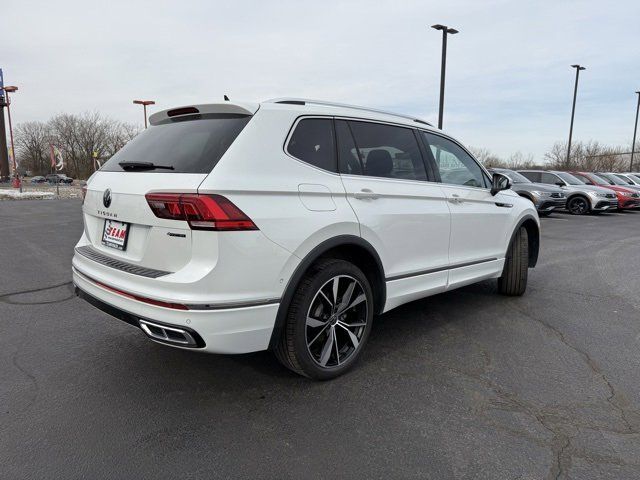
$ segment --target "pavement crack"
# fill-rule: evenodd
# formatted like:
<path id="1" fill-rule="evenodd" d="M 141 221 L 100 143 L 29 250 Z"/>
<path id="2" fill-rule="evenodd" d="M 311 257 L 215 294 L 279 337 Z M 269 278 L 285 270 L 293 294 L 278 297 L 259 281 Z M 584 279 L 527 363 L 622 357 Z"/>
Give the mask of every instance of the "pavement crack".
<path id="1" fill-rule="evenodd" d="M 472 374 L 449 366 L 449 370 L 460 375 L 466 376 L 480 382 L 490 389 L 497 396 L 501 403 L 493 402 L 492 405 L 496 409 L 520 412 L 530 416 L 552 435 L 550 444 L 540 439 L 534 439 L 529 436 L 526 437 L 540 445 L 546 445 L 551 449 L 551 453 L 554 459 L 549 469 L 547 476 L 547 480 L 557 480 L 568 470 L 571 464 L 571 457 L 570 453 L 571 437 L 563 430 L 561 426 L 557 425 L 545 415 L 544 409 L 528 403 L 519 398 L 516 394 L 505 391 L 502 387 L 492 380 L 480 375 Z M 527 436 L 520 433 L 516 433 L 509 431 L 513 434 L 520 436 Z"/>
<path id="2" fill-rule="evenodd" d="M 39 301 L 25 301 L 23 302 L 14 300 L 12 297 L 29 294 L 44 292 L 59 288 L 72 286 L 71 280 L 63 283 L 57 284 L 51 286 L 24 290 L 0 295 L 0 303 L 16 305 L 43 305 L 61 303 L 69 300 L 75 298 L 75 293 L 71 292 L 68 296 L 58 299 Z"/>
<path id="3" fill-rule="evenodd" d="M 535 291 L 551 292 L 555 294 L 561 293 L 565 294 L 574 295 L 586 298 L 591 298 L 603 300 L 604 299 L 613 299 L 618 297 L 615 295 L 598 295 L 589 293 L 579 292 L 563 289 L 552 289 L 541 287 L 528 287 Z"/>
<path id="4" fill-rule="evenodd" d="M 38 381 L 34 374 L 19 363 L 18 357 L 26 343 L 27 339 L 32 335 L 30 333 L 33 325 L 38 322 L 35 319 L 34 322 L 29 324 L 26 329 L 25 333 L 20 343 L 12 356 L 12 365 L 27 378 L 32 383 L 34 390 L 34 394 L 24 408 L 27 410 L 35 403 L 39 395 L 40 390 Z"/>
<path id="5" fill-rule="evenodd" d="M 565 454 L 570 445 L 570 438 L 564 435 L 560 435 L 562 443 L 556 452 L 556 463 L 552 467 L 550 472 L 548 478 L 554 478 L 555 480 L 559 480 L 568 469 L 570 466 L 570 460 L 572 459 Z"/>
<path id="6" fill-rule="evenodd" d="M 43 291 L 61 287 L 66 286 L 72 284 L 71 280 L 61 283 L 50 286 L 24 290 L 9 293 L 1 294 L 0 299 L 7 297 L 23 294 L 40 292 Z"/>
<path id="7" fill-rule="evenodd" d="M 638 433 L 639 429 L 633 426 L 627 415 L 627 409 L 621 405 L 618 399 L 619 395 L 613 385 L 598 365 L 587 352 L 579 348 L 568 341 L 563 333 L 559 329 L 547 322 L 531 315 L 511 305 L 511 308 L 526 317 L 540 324 L 555 335 L 559 341 L 582 357 L 585 363 L 596 377 L 600 377 L 603 382 L 609 391 L 609 395 L 606 397 L 606 401 L 618 412 L 622 422 L 626 425 L 627 433 Z"/>

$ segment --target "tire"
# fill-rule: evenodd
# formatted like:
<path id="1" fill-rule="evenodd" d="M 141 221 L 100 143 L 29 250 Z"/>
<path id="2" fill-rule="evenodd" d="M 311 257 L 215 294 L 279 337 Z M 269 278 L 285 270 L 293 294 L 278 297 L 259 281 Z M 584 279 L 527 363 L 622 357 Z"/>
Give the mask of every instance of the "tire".
<path id="1" fill-rule="evenodd" d="M 567 203 L 567 210 L 573 215 L 584 215 L 590 212 L 591 210 L 588 199 L 582 196 L 578 195 L 571 198 Z"/>
<path id="2" fill-rule="evenodd" d="M 508 250 L 502 275 L 498 280 L 498 289 L 501 294 L 511 296 L 520 296 L 524 294 L 527 286 L 529 257 L 528 253 L 528 235 L 525 227 L 520 227 L 513 240 Z"/>
<path id="3" fill-rule="evenodd" d="M 312 266 L 297 286 L 288 311 L 283 335 L 275 349 L 276 357 L 284 366 L 301 375 L 318 380 L 327 380 L 342 375 L 356 363 L 367 341 L 371 328 L 373 317 L 373 294 L 368 279 L 359 268 L 347 261 L 339 259 L 321 259 Z M 348 294 L 350 301 L 346 301 Z"/>

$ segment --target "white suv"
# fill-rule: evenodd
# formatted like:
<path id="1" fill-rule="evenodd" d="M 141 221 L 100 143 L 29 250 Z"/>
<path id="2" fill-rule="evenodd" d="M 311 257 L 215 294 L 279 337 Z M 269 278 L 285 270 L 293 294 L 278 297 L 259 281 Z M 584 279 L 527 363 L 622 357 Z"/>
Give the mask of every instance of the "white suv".
<path id="1" fill-rule="evenodd" d="M 141 329 L 150 338 L 163 344 L 215 353 L 241 353 L 271 349 L 285 366 L 300 374 L 317 379 L 333 378 L 351 367 L 364 348 L 374 316 L 414 300 L 490 278 L 497 278 L 499 292 L 517 296 L 525 292 L 528 268 L 536 265 L 539 247 L 539 220 L 533 204 L 509 189 L 509 179 L 497 173 L 492 178 L 460 143 L 418 119 L 359 107 L 296 99 L 279 99 L 256 104 L 227 102 L 176 108 L 151 115 L 151 126 L 114 155 L 87 183 L 83 207 L 84 232 L 75 249 L 72 271 L 77 294 L 97 307 Z"/>

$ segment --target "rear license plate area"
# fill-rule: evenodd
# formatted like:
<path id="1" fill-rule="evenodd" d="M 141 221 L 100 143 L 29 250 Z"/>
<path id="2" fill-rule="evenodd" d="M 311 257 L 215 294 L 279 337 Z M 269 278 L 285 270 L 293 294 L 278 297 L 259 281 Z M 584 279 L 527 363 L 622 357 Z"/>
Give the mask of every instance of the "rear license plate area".
<path id="1" fill-rule="evenodd" d="M 127 223 L 106 219 L 105 218 L 102 237 L 102 244 L 108 247 L 123 251 L 126 251 L 129 231 L 129 224 Z"/>

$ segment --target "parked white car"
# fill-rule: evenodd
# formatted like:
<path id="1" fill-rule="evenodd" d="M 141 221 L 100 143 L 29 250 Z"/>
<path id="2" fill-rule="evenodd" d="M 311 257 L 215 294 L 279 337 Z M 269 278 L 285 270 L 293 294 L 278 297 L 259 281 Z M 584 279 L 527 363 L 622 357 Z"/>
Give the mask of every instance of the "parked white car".
<path id="1" fill-rule="evenodd" d="M 282 99 L 257 104 L 228 102 L 184 107 L 158 112 L 150 117 L 150 127 L 126 145 L 88 180 L 83 206 L 84 230 L 73 257 L 73 279 L 78 295 L 99 308 L 139 328 L 151 339 L 167 345 L 217 353 L 241 353 L 271 349 L 290 370 L 319 380 L 335 377 L 351 367 L 364 348 L 375 314 L 381 314 L 407 302 L 490 278 L 497 278 L 500 293 L 520 296 L 526 289 L 528 268 L 536 265 L 539 247 L 539 220 L 533 204 L 509 189 L 509 179 L 496 173 L 492 178 L 460 143 L 421 120 L 364 108 L 306 100 Z"/>

